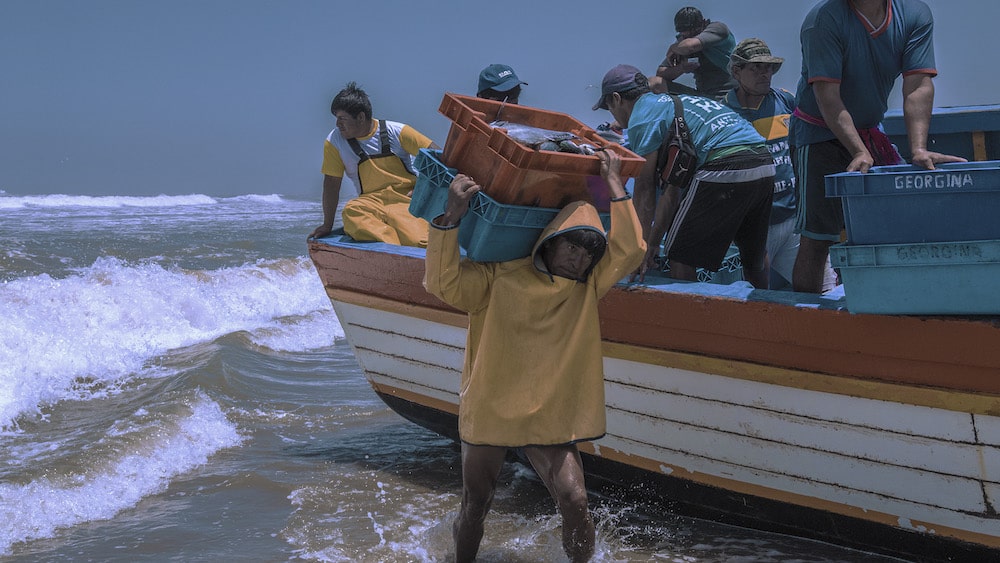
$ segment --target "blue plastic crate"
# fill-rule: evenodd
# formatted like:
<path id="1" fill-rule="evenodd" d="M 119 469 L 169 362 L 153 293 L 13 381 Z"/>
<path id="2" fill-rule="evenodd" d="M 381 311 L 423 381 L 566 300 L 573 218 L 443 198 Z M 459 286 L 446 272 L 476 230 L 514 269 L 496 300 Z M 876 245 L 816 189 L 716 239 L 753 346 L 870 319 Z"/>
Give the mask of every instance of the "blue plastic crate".
<path id="1" fill-rule="evenodd" d="M 826 176 L 826 196 L 842 198 L 848 242 L 852 244 L 887 244 L 1000 239 L 1000 184 L 1000 160 L 982 162 L 942 164 L 933 171 L 910 165 L 874 167 L 866 174 L 854 172 Z"/>
<path id="2" fill-rule="evenodd" d="M 502 204 L 480 191 L 470 203 L 470 210 L 462 220 L 459 227 L 459 243 L 469 259 L 481 262 L 496 262 L 512 260 L 529 256 L 534 245 L 544 229 L 558 214 L 559 209 L 533 207 Z M 457 173 L 456 169 L 445 166 L 441 160 L 441 151 L 421 149 L 415 161 L 418 176 L 409 208 L 410 213 L 430 221 L 444 212 L 447 201 L 449 185 Z M 610 214 L 601 212 L 600 216 L 605 229 L 610 228 Z"/>
<path id="3" fill-rule="evenodd" d="M 512 260 L 529 256 L 542 231 L 559 213 L 559 209 L 509 205 L 497 202 L 483 192 L 479 192 L 471 203 L 469 212 L 463 219 L 459 227 L 459 241 L 468 258 L 481 262 L 498 262 Z M 610 213 L 599 213 L 605 230 L 610 229 Z"/>
<path id="4" fill-rule="evenodd" d="M 457 173 L 456 169 L 445 166 L 441 161 L 441 150 L 421 149 L 413 162 L 418 174 L 408 211 L 413 215 L 430 221 L 444 212 L 447 201 L 449 185 Z"/>
<path id="5" fill-rule="evenodd" d="M 993 315 L 1000 314 L 1000 293 L 997 282 L 1000 277 L 1000 240 L 933 243 L 850 246 L 844 243 L 830 247 L 831 264 L 840 270 L 846 297 L 847 308 L 854 313 L 907 314 L 932 315 L 936 314 Z"/>

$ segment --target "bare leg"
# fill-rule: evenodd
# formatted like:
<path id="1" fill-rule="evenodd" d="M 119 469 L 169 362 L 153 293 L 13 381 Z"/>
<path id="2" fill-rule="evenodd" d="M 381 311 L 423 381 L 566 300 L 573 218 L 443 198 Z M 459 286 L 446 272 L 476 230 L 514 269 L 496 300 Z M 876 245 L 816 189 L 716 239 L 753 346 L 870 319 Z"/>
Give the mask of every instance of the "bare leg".
<path id="1" fill-rule="evenodd" d="M 799 249 L 793 269 L 793 289 L 798 292 L 821 293 L 823 288 L 824 277 L 827 266 L 828 250 L 834 241 L 818 240 L 802 236 L 800 240 Z"/>
<path id="2" fill-rule="evenodd" d="M 563 547 L 567 555 L 573 563 L 585 563 L 592 557 L 595 547 L 595 527 L 588 508 L 588 502 L 581 457 L 575 445 L 527 447 L 525 453 L 534 468 L 545 484 L 558 507 L 563 520 Z"/>
<path id="3" fill-rule="evenodd" d="M 464 442 L 461 444 L 462 456 L 463 495 L 459 514 L 453 524 L 453 533 L 456 549 L 456 563 L 473 562 L 476 556 L 484 533 L 484 522 L 493 500 L 497 479 L 504 462 L 507 448 L 492 446 L 475 446 Z"/>
<path id="4" fill-rule="evenodd" d="M 670 272 L 670 277 L 674 279 L 693 281 L 697 281 L 697 270 L 695 267 L 673 260 L 669 260 Z"/>
<path id="5" fill-rule="evenodd" d="M 769 287 L 770 275 L 770 270 L 766 267 L 762 270 L 757 272 L 745 269 L 743 272 L 744 279 L 749 282 L 757 289 L 766 289 Z"/>

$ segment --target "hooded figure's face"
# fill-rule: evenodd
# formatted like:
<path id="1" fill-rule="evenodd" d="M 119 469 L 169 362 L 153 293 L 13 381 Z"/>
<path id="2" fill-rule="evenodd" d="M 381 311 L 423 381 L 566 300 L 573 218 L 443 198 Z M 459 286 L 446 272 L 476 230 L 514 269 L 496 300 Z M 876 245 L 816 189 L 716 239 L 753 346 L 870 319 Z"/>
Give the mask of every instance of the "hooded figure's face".
<path id="1" fill-rule="evenodd" d="M 536 269 L 543 273 L 585 283 L 591 271 L 604 255 L 607 245 L 607 238 L 601 218 L 595 207 L 585 201 L 575 201 L 562 208 L 555 218 L 546 226 L 532 250 L 532 260 Z"/>
<path id="2" fill-rule="evenodd" d="M 549 272 L 553 275 L 584 282 L 594 259 L 593 255 L 588 249 L 573 242 L 565 236 L 557 236 L 545 246 L 543 257 Z"/>

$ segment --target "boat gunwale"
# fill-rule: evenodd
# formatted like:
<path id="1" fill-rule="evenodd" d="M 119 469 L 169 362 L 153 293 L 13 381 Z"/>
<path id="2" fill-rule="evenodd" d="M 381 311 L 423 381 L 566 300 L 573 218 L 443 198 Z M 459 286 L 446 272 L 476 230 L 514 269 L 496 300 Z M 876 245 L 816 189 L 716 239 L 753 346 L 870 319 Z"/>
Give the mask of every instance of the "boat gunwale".
<path id="1" fill-rule="evenodd" d="M 744 300 L 719 295 L 694 295 L 655 287 L 618 285 L 600 301 L 601 328 L 606 350 L 616 344 L 659 353 L 670 352 L 705 357 L 742 366 L 731 371 L 734 377 L 759 378 L 785 385 L 788 373 L 807 373 L 810 377 L 798 377 L 793 385 L 840 390 L 846 385 L 855 388 L 859 396 L 877 396 L 882 399 L 928 402 L 943 408 L 1000 416 L 1000 354 L 990 351 L 989 342 L 1000 342 L 1000 325 L 995 317 L 943 317 L 852 314 L 846 311 L 814 306 L 803 307 L 757 299 L 753 289 Z M 465 314 L 441 302 L 422 288 L 424 250 L 376 243 L 359 243 L 336 238 L 311 241 L 308 249 L 328 293 L 352 293 L 357 304 L 404 311 L 419 308 L 421 316 L 461 327 Z M 940 392 L 956 394 L 957 400 L 926 399 Z M 670 317 L 657 317 L 655 310 L 670 310 Z M 806 303 L 815 304 L 817 298 L 805 295 Z M 331 277 L 329 267 L 339 274 Z"/>

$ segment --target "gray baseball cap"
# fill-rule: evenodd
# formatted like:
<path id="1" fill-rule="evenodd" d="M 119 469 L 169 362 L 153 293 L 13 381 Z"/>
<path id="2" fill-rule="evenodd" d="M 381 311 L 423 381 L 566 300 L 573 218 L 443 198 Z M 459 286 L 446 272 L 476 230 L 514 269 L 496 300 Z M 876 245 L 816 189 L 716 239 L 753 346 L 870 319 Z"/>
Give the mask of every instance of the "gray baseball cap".
<path id="1" fill-rule="evenodd" d="M 639 69 L 631 65 L 623 64 L 619 64 L 608 71 L 602 80 L 601 97 L 593 107 L 593 110 L 603 109 L 607 110 L 607 96 L 612 93 L 619 92 L 623 92 L 642 87 L 648 87 L 648 79 Z"/>

